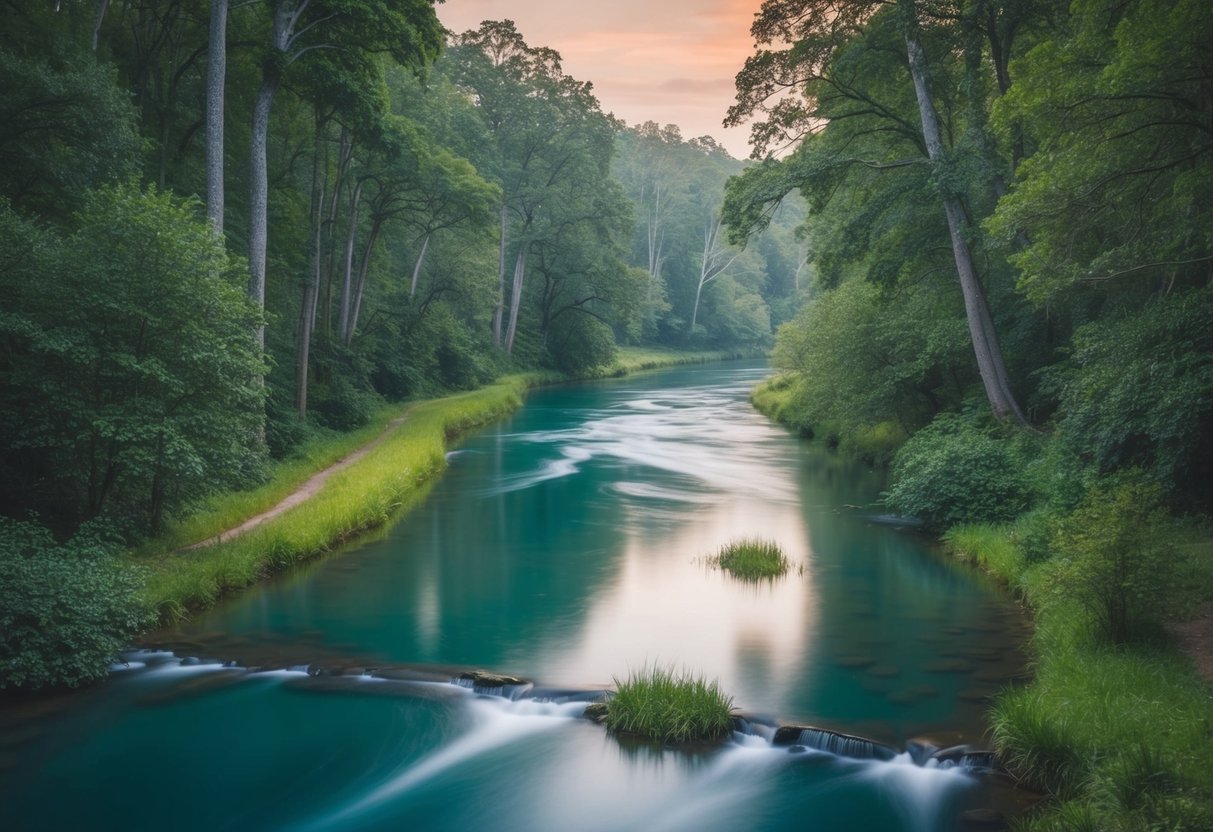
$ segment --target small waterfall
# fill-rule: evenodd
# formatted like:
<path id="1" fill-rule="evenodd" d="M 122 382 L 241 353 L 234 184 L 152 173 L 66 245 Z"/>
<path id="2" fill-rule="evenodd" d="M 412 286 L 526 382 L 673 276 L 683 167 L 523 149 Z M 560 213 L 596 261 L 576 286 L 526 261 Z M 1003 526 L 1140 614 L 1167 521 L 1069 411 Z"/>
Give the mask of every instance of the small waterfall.
<path id="1" fill-rule="evenodd" d="M 775 733 L 772 744 L 778 746 L 789 746 L 793 749 L 811 749 L 853 759 L 891 761 L 900 753 L 891 747 L 866 738 L 856 736 L 814 727 L 786 726 L 778 729 Z"/>

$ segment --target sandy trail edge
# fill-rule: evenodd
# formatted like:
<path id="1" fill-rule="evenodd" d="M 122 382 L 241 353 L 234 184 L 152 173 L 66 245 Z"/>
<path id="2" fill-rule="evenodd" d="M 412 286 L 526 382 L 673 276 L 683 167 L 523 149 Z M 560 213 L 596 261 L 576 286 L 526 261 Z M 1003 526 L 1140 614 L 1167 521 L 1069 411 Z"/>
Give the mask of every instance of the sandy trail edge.
<path id="1" fill-rule="evenodd" d="M 239 525 L 198 542 L 179 548 L 175 552 L 188 552 L 231 540 L 279 516 L 316 495 L 331 476 L 353 465 L 375 449 L 405 421 L 411 411 L 411 406 L 404 413 L 390 421 L 381 433 L 372 440 L 336 462 L 314 474 L 293 492 L 271 508 L 248 519 Z"/>

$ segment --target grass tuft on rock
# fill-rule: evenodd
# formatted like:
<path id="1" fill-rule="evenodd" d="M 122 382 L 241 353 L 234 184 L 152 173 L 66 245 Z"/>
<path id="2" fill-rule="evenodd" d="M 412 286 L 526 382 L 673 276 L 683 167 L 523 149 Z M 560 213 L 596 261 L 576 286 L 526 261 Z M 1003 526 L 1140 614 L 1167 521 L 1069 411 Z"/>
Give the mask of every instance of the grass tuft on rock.
<path id="1" fill-rule="evenodd" d="M 718 741 L 728 736 L 732 726 L 732 697 L 722 694 L 717 682 L 683 671 L 653 666 L 631 673 L 625 682 L 615 678 L 616 694 L 608 701 L 604 724 L 613 732 L 635 735 L 662 742 L 675 744 Z"/>
<path id="2" fill-rule="evenodd" d="M 709 559 L 710 565 L 727 570 L 735 576 L 750 580 L 779 577 L 785 574 L 791 565 L 776 542 L 756 538 L 743 538 L 724 545 L 718 554 Z"/>

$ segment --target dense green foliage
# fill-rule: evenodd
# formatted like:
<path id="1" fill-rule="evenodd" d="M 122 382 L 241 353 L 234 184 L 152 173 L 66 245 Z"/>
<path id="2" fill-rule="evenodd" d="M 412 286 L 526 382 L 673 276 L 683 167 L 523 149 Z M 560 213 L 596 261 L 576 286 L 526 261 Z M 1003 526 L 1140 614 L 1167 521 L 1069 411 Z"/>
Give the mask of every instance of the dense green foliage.
<path id="1" fill-rule="evenodd" d="M 732 698 L 722 693 L 716 681 L 708 681 L 687 671 L 655 666 L 632 672 L 626 680 L 615 679 L 616 692 L 608 701 L 604 722 L 610 731 L 638 736 L 665 743 L 678 743 L 718 741 L 727 736 L 732 727 Z"/>
<path id="2" fill-rule="evenodd" d="M 789 569 L 789 561 L 777 543 L 760 538 L 743 538 L 729 543 L 722 547 L 718 554 L 708 560 L 712 565 L 728 571 L 735 576 L 749 580 L 756 580 L 784 575 Z"/>
<path id="3" fill-rule="evenodd" d="M 1038 681 L 999 700 L 994 721 L 998 746 L 1016 773 L 1064 799 L 1024 822 L 1025 829 L 1205 829 L 1213 815 L 1207 695 L 1159 641 L 1165 622 L 1213 595 L 1209 549 L 1178 545 L 1176 523 L 1213 507 L 1213 395 L 1213 191 L 1213 77 L 1203 44 L 1213 38 L 1213 8 L 1193 0 L 1081 0 L 1067 5 L 997 0 L 854 0 L 768 0 L 754 21 L 758 49 L 739 75 L 733 122 L 754 116 L 755 155 L 786 148 L 730 181 L 723 212 L 735 242 L 764 227 L 780 198 L 798 191 L 808 203 L 808 300 L 802 312 L 778 331 L 773 361 L 785 372 L 752 396 L 756 404 L 801 431 L 893 462 L 888 505 L 925 521 L 1026 595 L 1038 615 Z M 870 438 L 880 427 L 900 450 Z"/>
<path id="4" fill-rule="evenodd" d="M 0 421 L 10 442 L 2 465 L 4 503 L 40 510 L 61 529 L 101 516 L 136 530 L 157 530 L 167 512 L 208 489 L 241 486 L 256 477 L 259 455 L 255 443 L 261 392 L 254 382 L 262 367 L 249 332 L 258 315 L 245 296 L 238 264 L 229 257 L 193 207 L 167 194 L 127 185 L 91 191 L 67 236 L 41 228 L 0 206 L 0 234 L 7 268 L 0 269 L 0 291 L 8 302 L 0 317 L 0 332 L 6 341 L 6 383 L 0 392 Z"/>
<path id="5" fill-rule="evenodd" d="M 121 650 L 129 646 L 130 639 L 154 621 L 154 616 L 137 599 L 142 577 L 119 560 L 120 548 L 96 526 L 84 527 L 71 539 L 58 545 L 45 528 L 37 524 L 0 518 L 0 659 L 0 688 L 16 687 L 30 689 L 60 686 L 73 686 L 105 676 Z"/>

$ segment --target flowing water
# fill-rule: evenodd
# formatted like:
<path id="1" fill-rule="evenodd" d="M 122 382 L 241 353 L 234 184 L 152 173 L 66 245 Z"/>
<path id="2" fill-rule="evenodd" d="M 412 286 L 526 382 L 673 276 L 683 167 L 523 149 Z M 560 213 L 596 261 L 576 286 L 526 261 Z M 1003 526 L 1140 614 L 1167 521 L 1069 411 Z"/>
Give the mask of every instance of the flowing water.
<path id="1" fill-rule="evenodd" d="M 0 726 L 0 802 L 8 829 L 117 829 L 460 830 L 486 825 L 497 830 L 951 830 L 965 811 L 1000 799 L 989 778 L 927 757 L 916 737 L 938 746 L 981 741 L 983 710 L 992 691 L 1022 674 L 1025 622 L 1017 608 L 980 577 L 932 552 L 925 540 L 880 514 L 878 475 L 791 436 L 749 408 L 747 390 L 767 372 L 754 364 L 726 364 L 536 391 L 520 412 L 463 442 L 426 502 L 381 538 L 238 597 L 120 664 L 108 684 L 58 703 L 54 713 L 10 713 Z M 657 663 L 715 677 L 747 720 L 721 749 L 678 750 L 613 737 L 581 715 L 586 703 L 618 678 Z M 746 535 L 777 540 L 795 565 L 787 576 L 769 582 L 743 583 L 705 563 L 725 542 Z M 481 668 L 530 680 L 495 690 L 450 683 L 462 671 Z M 860 738 L 807 730 L 773 745 L 775 725 L 814 725 Z"/>

